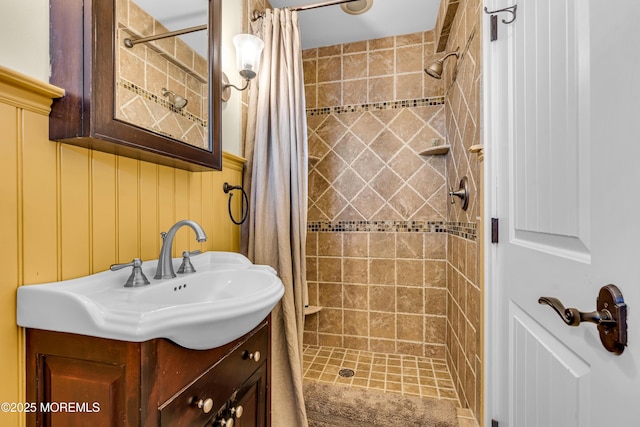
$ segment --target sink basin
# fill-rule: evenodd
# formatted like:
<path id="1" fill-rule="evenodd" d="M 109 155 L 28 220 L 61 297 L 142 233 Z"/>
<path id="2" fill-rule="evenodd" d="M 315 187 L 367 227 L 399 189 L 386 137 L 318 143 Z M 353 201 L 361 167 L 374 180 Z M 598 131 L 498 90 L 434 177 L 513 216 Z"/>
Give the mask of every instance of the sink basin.
<path id="1" fill-rule="evenodd" d="M 75 279 L 46 284 L 23 286 L 18 289 L 17 304 L 17 325 L 25 327 L 80 334 L 133 342 L 140 342 L 156 338 L 166 338 L 186 348 L 201 350 L 221 346 L 238 338 L 250 331 L 264 319 L 284 294 L 284 288 L 274 269 L 268 266 L 256 265 L 240 254 L 227 252 L 207 252 L 190 258 L 197 273 L 178 275 L 173 279 L 155 280 L 154 276 L 157 260 L 144 262 L 142 270 L 151 283 L 147 286 L 132 288 L 123 287 L 132 269 L 107 271 Z M 173 262 L 176 272 L 183 258 L 174 258 Z"/>

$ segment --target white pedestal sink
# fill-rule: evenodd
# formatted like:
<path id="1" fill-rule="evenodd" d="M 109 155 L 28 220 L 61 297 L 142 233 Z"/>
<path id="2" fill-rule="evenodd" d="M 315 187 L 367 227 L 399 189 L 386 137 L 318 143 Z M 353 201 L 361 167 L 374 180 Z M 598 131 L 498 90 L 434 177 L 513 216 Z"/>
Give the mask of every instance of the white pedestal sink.
<path id="1" fill-rule="evenodd" d="M 147 286 L 128 288 L 123 287 L 132 270 L 107 271 L 84 277 L 53 283 L 23 286 L 18 289 L 17 304 L 17 322 L 19 326 L 135 342 L 140 342 L 156 338 L 166 338 L 186 348 L 199 350 L 217 347 L 232 341 L 250 331 L 266 317 L 284 293 L 284 288 L 274 269 L 268 266 L 254 265 L 243 255 L 227 252 L 207 252 L 190 258 L 196 273 L 180 275 L 173 279 L 153 280 L 157 260 L 145 262 L 141 268 L 151 283 Z M 183 258 L 173 258 L 176 272 Z"/>

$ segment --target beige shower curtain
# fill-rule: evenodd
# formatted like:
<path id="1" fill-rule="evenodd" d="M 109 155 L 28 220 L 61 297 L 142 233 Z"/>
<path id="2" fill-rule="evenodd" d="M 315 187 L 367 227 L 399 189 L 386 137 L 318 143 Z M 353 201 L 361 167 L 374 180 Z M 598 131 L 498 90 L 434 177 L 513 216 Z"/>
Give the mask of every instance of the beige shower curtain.
<path id="1" fill-rule="evenodd" d="M 306 291 L 305 251 L 307 212 L 307 139 L 302 61 L 297 13 L 286 9 L 266 10 L 257 33 L 266 42 L 258 77 L 251 86 L 245 146 L 246 167 L 244 180 L 245 188 L 249 190 L 250 206 L 249 215 L 243 229 L 243 248 L 254 263 L 270 265 L 276 269 L 285 287 L 284 297 L 272 312 L 272 425 L 279 427 L 304 427 L 308 426 L 302 391 L 302 345 Z"/>

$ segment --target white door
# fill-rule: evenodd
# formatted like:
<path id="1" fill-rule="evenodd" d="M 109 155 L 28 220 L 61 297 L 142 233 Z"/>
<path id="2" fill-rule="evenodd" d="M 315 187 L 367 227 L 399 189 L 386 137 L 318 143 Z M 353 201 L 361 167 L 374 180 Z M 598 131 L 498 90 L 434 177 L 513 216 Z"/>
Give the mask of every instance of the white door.
<path id="1" fill-rule="evenodd" d="M 499 244 L 487 244 L 486 311 L 486 386 L 485 425 L 489 427 L 493 418 L 502 427 L 640 426 L 640 211 L 640 0 L 485 0 L 489 11 L 517 3 L 516 21 L 507 25 L 499 21 L 512 18 L 509 14 L 499 13 L 498 40 L 489 42 L 489 16 L 483 13 L 485 28 L 485 119 L 487 215 L 499 219 Z M 600 287 L 613 283 L 622 291 L 628 310 L 628 345 L 619 356 L 604 349 L 595 324 L 584 323 L 576 327 L 567 326 L 554 310 L 538 303 L 539 296 L 556 297 L 566 306 L 589 312 L 595 310 Z"/>

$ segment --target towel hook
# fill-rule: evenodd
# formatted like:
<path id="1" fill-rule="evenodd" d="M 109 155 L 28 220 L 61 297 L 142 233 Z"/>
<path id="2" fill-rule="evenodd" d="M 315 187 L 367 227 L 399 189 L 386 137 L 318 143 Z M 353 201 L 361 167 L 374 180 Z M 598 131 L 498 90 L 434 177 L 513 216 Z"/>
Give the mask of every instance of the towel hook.
<path id="1" fill-rule="evenodd" d="M 512 6 L 501 9 L 490 11 L 485 6 L 484 9 L 485 13 L 490 14 L 490 41 L 496 41 L 498 37 L 498 28 L 497 13 L 503 12 L 507 12 L 512 14 L 512 19 L 508 21 L 506 19 L 502 19 L 502 23 L 507 24 L 511 24 L 516 20 L 516 16 L 517 4 Z"/>
<path id="2" fill-rule="evenodd" d="M 247 194 L 244 189 L 241 185 L 235 186 L 228 184 L 226 181 L 223 185 L 223 190 L 225 194 L 229 194 L 228 205 L 228 210 L 231 221 L 236 225 L 240 225 L 245 222 L 248 215 L 249 206 L 249 202 Z M 233 216 L 231 208 L 231 201 L 233 194 L 230 192 L 234 190 L 239 190 L 242 192 L 241 221 L 236 221 Z M 246 211 L 245 208 L 245 203 L 246 205 Z"/>
<path id="3" fill-rule="evenodd" d="M 516 16 L 517 4 L 512 6 L 492 11 L 488 11 L 487 7 L 485 5 L 484 9 L 485 13 L 492 15 L 502 12 L 508 12 L 512 14 L 512 19 L 508 21 L 504 19 L 502 19 L 503 24 L 508 24 L 512 23 L 516 20 Z"/>

